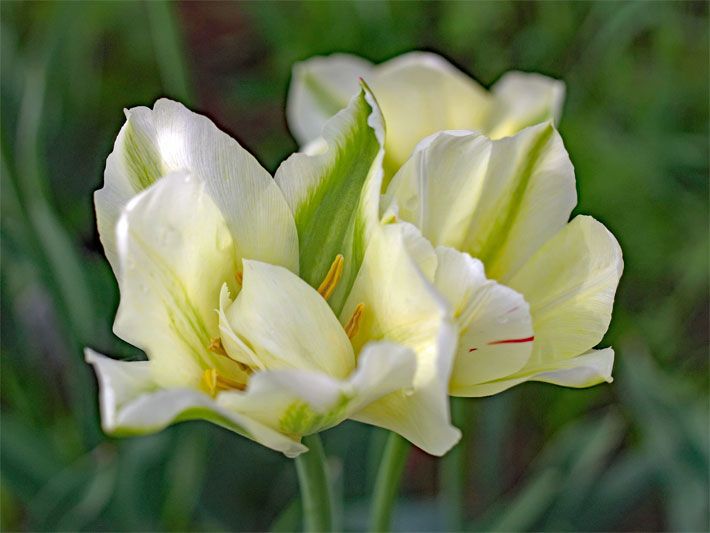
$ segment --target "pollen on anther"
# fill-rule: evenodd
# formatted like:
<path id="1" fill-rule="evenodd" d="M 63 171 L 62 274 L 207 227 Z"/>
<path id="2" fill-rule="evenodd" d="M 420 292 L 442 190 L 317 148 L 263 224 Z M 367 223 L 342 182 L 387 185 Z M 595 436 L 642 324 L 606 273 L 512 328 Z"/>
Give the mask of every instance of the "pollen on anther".
<path id="1" fill-rule="evenodd" d="M 214 395 L 217 387 L 217 371 L 213 368 L 205 370 L 202 377 L 202 381 L 205 386 L 210 393 L 210 394 Z"/>
<path id="2" fill-rule="evenodd" d="M 318 293 L 327 300 L 331 296 L 337 285 L 342 275 L 344 262 L 344 258 L 342 254 L 338 254 L 332 264 L 325 278 L 318 289 Z"/>
<path id="3" fill-rule="evenodd" d="M 359 303 L 356 307 L 351 317 L 347 323 L 344 328 L 347 335 L 349 339 L 353 339 L 359 330 L 361 318 L 365 307 L 364 303 Z"/>
<path id="4" fill-rule="evenodd" d="M 243 273 L 239 271 L 237 271 L 234 273 L 234 277 L 237 283 L 238 283 L 241 287 L 243 283 Z"/>
<path id="5" fill-rule="evenodd" d="M 224 356 L 228 356 L 228 355 L 222 343 L 221 338 L 217 337 L 219 338 L 214 338 L 210 339 L 210 343 L 207 348 L 214 353 Z"/>

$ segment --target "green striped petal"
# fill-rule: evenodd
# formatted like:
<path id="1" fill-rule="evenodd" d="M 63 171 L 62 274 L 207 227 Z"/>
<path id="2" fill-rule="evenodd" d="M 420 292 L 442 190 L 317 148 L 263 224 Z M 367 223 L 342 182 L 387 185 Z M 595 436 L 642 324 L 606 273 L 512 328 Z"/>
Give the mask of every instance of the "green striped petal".
<path id="1" fill-rule="evenodd" d="M 87 362 L 94 366 L 99 382 L 100 402 L 102 425 L 105 432 L 117 436 L 138 435 L 157 432 L 172 424 L 180 421 L 200 419 L 207 420 L 292 457 L 308 450 L 300 442 L 300 436 L 288 436 L 260 422 L 255 418 L 218 404 L 216 400 L 197 390 L 181 387 L 161 388 L 153 379 L 149 361 L 121 361 L 112 359 L 87 348 L 85 352 Z"/>
<path id="2" fill-rule="evenodd" d="M 262 168 L 253 156 L 228 135 L 221 131 L 207 118 L 192 112 L 179 103 L 165 99 L 156 101 L 153 109 L 138 107 L 126 111 L 127 120 L 116 139 L 113 152 L 108 156 L 103 188 L 94 193 L 99 233 L 109 261 L 116 272 L 118 266 L 115 237 L 115 227 L 122 209 L 131 198 L 167 174 L 177 171 L 183 171 L 203 181 L 207 190 L 222 213 L 236 244 L 238 257 L 261 260 L 285 266 L 296 273 L 298 268 L 297 237 L 293 218 L 280 191 L 267 171 Z"/>
<path id="3" fill-rule="evenodd" d="M 327 150 L 316 155 L 297 153 L 289 157 L 277 170 L 275 178 L 293 214 L 298 234 L 300 276 L 315 288 L 319 287 L 337 255 L 342 254 L 345 259 L 342 278 L 328 302 L 336 313 L 341 309 L 364 256 L 369 228 L 377 224 L 379 193 L 382 175 L 381 165 L 383 154 L 384 125 L 377 104 L 367 88 L 363 86 L 359 94 L 353 97 L 348 107 L 327 122 L 324 132 Z"/>
<path id="4" fill-rule="evenodd" d="M 385 218 L 394 215 L 417 226 L 433 245 L 445 245 L 468 253 L 484 263 L 488 277 L 505 283 L 546 241 L 564 227 L 576 202 L 574 171 L 561 139 L 550 122 L 527 128 L 514 136 L 494 141 L 473 132 L 457 131 L 440 132 L 422 141 L 411 157 L 390 183 L 384 199 Z"/>

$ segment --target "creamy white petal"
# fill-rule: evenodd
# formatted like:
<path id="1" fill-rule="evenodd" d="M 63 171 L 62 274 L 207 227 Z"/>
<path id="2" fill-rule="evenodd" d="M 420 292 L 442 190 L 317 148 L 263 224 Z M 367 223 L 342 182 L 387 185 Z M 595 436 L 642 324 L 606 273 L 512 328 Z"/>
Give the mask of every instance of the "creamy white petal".
<path id="1" fill-rule="evenodd" d="M 364 76 L 366 82 L 371 86 L 385 117 L 387 128 L 385 167 L 390 176 L 404 163 L 420 140 L 440 130 L 457 129 L 479 130 L 484 127 L 493 100 L 490 94 L 472 79 L 438 55 L 422 52 L 412 52 L 393 59 L 377 67 L 371 76 Z"/>
<path id="2" fill-rule="evenodd" d="M 353 349 L 345 332 L 326 301 L 315 289 L 285 268 L 256 261 L 243 260 L 244 273 L 242 290 L 234 302 L 226 311 L 226 318 L 233 331 L 250 347 L 267 369 L 290 368 L 322 372 L 330 376 L 342 379 L 349 375 L 355 365 Z"/>
<path id="3" fill-rule="evenodd" d="M 283 162 L 277 171 L 275 178 L 293 212 L 299 238 L 300 276 L 315 288 L 319 286 L 337 255 L 342 254 L 344 258 L 342 277 L 329 301 L 332 308 L 339 313 L 361 263 L 371 226 L 378 224 L 378 206 L 382 175 L 384 127 L 377 103 L 364 85 L 360 92 L 353 97 L 348 107 L 329 120 L 323 132 L 323 137 L 328 146 L 327 150 L 316 155 L 296 153 Z"/>
<path id="4" fill-rule="evenodd" d="M 305 145 L 320 136 L 326 122 L 339 111 L 347 106 L 350 100 L 359 90 L 359 78 L 369 73 L 373 67 L 371 63 L 354 55 L 344 54 L 334 54 L 327 57 L 316 57 L 294 64 L 287 102 L 287 117 L 289 128 L 300 145 Z"/>
<path id="5" fill-rule="evenodd" d="M 297 272 L 298 262 L 297 236 L 293 218 L 280 191 L 271 177 L 248 152 L 229 136 L 221 131 L 207 118 L 190 111 L 181 104 L 165 99 L 156 101 L 153 109 L 139 107 L 126 111 L 128 120 L 120 132 L 112 153 L 107 160 L 104 187 L 95 194 L 99 232 L 108 257 L 115 271 L 116 265 L 114 234 L 116 222 L 122 208 L 133 196 L 170 172 L 184 171 L 204 181 L 208 191 L 225 218 L 236 243 L 238 257 L 252 258 L 282 265 Z"/>
<path id="6" fill-rule="evenodd" d="M 245 392 L 225 392 L 218 395 L 217 402 L 226 409 L 245 414 L 284 434 L 301 436 L 323 430 L 338 424 L 351 415 L 381 397 L 394 391 L 411 387 L 416 367 L 416 357 L 412 351 L 400 345 L 385 341 L 367 345 L 359 356 L 357 369 L 344 379 L 338 379 L 324 373 L 300 369 L 285 369 L 256 372 L 252 377 Z"/>
<path id="7" fill-rule="evenodd" d="M 513 135 L 525 127 L 544 122 L 551 119 L 558 121 L 561 115 L 565 92 L 565 87 L 562 81 L 538 74 L 512 71 L 504 74 L 494 85 L 491 90 L 496 100 L 496 106 L 490 117 L 485 131 L 488 136 L 495 139 Z"/>
<path id="8" fill-rule="evenodd" d="M 405 242 L 404 228 L 399 224 L 391 224 L 374 231 L 360 271 L 341 315 L 341 323 L 346 323 L 358 304 L 363 303 L 364 307 L 359 330 L 352 340 L 356 350 L 367 340 L 382 339 L 395 341 L 413 349 L 417 357 L 417 369 L 412 390 L 395 392 L 373 403 L 353 417 L 358 420 L 384 427 L 397 432 L 429 453 L 442 455 L 460 438 L 460 432 L 450 425 L 448 387 L 457 337 L 449 306 L 430 283 L 409 254 Z"/>
<path id="9" fill-rule="evenodd" d="M 457 443 L 461 436 L 461 432 L 451 424 L 447 388 L 443 376 L 447 375 L 451 364 L 446 362 L 453 355 L 456 345 L 456 329 L 448 323 L 441 327 L 435 342 L 435 348 L 426 353 L 422 351 L 417 352 L 418 365 L 412 388 L 395 391 L 372 403 L 351 417 L 356 420 L 389 429 L 399 434 L 426 452 L 438 456 L 443 455 Z"/>
<path id="10" fill-rule="evenodd" d="M 404 246 L 412 259 L 429 281 L 433 282 L 436 274 L 438 263 L 438 257 L 434 248 L 428 240 L 422 236 L 421 231 L 414 225 L 404 222 L 399 222 L 398 225 L 403 241 Z"/>
<path id="11" fill-rule="evenodd" d="M 236 257 L 233 241 L 224 219 L 207 192 L 204 182 L 184 174 L 176 173 L 165 177 L 131 200 L 124 210 L 117 227 L 117 238 L 120 273 L 118 278 L 121 297 L 113 331 L 121 338 L 145 351 L 151 361 L 155 379 L 163 386 L 180 385 L 200 386 L 202 372 L 208 368 L 217 368 L 228 376 L 237 369 L 236 364 L 207 350 L 211 339 L 219 336 L 217 308 L 221 286 L 228 280 L 236 290 L 233 275 L 237 268 Z"/>
<path id="12" fill-rule="evenodd" d="M 449 387 L 450 393 L 457 396 L 466 396 L 470 387 L 483 382 L 499 379 L 519 371 L 527 362 L 532 351 L 533 329 L 528 306 L 522 295 L 511 289 L 486 278 L 482 263 L 466 254 L 440 245 L 435 249 L 439 261 L 434 285 L 452 305 L 455 319 L 459 330 L 459 342 L 454 366 Z"/>
<path id="13" fill-rule="evenodd" d="M 460 131 L 439 133 L 422 142 L 390 184 L 384 199 L 385 209 L 397 213 L 400 220 L 413 222 L 434 245 L 444 245 L 464 251 L 484 262 L 488 276 L 504 283 L 551 237 L 565 225 L 576 202 L 574 172 L 559 135 L 550 123 L 527 128 L 514 136 L 494 141 L 473 133 L 464 136 Z"/>
<path id="14" fill-rule="evenodd" d="M 623 269 L 623 262 L 621 249 L 613 235 L 599 222 L 588 216 L 578 216 L 541 248 L 509 282 L 510 286 L 524 295 L 530 306 L 535 334 L 533 352 L 529 364 L 534 365 L 575 356 L 592 348 L 600 342 L 610 323 L 615 292 Z"/>
<path id="15" fill-rule="evenodd" d="M 479 131 L 495 139 L 514 134 L 525 127 L 559 117 L 564 96 L 564 85 L 560 81 L 537 74 L 511 72 L 504 74 L 489 92 L 439 55 L 425 52 L 410 52 L 376 66 L 355 56 L 341 54 L 315 58 L 296 64 L 289 92 L 287 113 L 291 130 L 302 147 L 318 137 L 327 119 L 345 106 L 349 97 L 357 91 L 357 77 L 363 77 L 373 90 L 382 108 L 388 128 L 385 163 L 387 179 L 404 163 L 417 143 L 423 138 L 440 130 L 463 129 Z"/>
<path id="16" fill-rule="evenodd" d="M 102 424 L 105 432 L 117 435 L 135 435 L 156 432 L 175 422 L 196 419 L 205 419 L 252 439 L 261 444 L 290 456 L 295 456 L 308 450 L 297 439 L 287 436 L 243 414 L 220 407 L 207 395 L 191 388 L 160 388 L 153 380 L 149 361 L 132 362 L 113 360 L 87 348 L 85 360 L 94 366 L 99 381 Z"/>
<path id="17" fill-rule="evenodd" d="M 521 371 L 505 379 L 483 383 L 470 388 L 468 396 L 479 397 L 496 394 L 526 381 L 541 381 L 567 387 L 582 388 L 590 387 L 605 382 L 611 383 L 613 379 L 611 375 L 614 359 L 614 352 L 610 347 L 599 350 L 592 350 L 584 354 L 564 360 L 553 361 L 535 366 L 527 367 Z"/>

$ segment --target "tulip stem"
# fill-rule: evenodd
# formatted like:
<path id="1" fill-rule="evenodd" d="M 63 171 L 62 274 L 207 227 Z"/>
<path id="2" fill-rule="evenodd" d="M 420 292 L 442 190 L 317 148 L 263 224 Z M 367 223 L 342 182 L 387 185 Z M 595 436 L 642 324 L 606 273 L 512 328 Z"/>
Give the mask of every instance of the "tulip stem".
<path id="1" fill-rule="evenodd" d="M 393 509 L 397 496 L 402 475 L 411 446 L 409 442 L 396 433 L 390 432 L 376 477 L 373 494 L 370 531 L 382 532 L 390 530 Z"/>
<path id="2" fill-rule="evenodd" d="M 304 532 L 321 532 L 332 531 L 333 527 L 332 516 L 332 499 L 327 470 L 326 458 L 320 438 L 316 433 L 303 438 L 303 443 L 310 448 L 308 452 L 299 456 L 295 460 L 303 506 Z"/>

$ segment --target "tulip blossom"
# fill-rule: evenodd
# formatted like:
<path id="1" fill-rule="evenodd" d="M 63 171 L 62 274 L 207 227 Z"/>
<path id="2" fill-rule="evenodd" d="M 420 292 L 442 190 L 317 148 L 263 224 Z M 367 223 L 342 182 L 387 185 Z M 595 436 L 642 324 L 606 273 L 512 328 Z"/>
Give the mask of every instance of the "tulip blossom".
<path id="1" fill-rule="evenodd" d="M 550 122 L 526 128 L 514 136 L 496 140 L 470 131 L 442 131 L 423 140 L 393 178 L 383 199 L 383 219 L 416 226 L 424 239 L 436 247 L 434 254 L 415 256 L 431 280 L 452 305 L 460 336 L 450 386 L 451 394 L 459 396 L 486 396 L 531 379 L 573 387 L 585 387 L 611 380 L 614 353 L 611 348 L 594 350 L 609 326 L 615 292 L 623 267 L 621 249 L 613 236 L 599 221 L 581 215 L 568 222 L 576 201 L 574 170 L 558 133 Z"/>
<path id="2" fill-rule="evenodd" d="M 382 110 L 387 127 L 385 150 L 385 169 L 389 178 L 405 162 L 419 141 L 440 130 L 466 129 L 482 132 L 494 139 L 511 135 L 523 128 L 553 118 L 560 118 L 565 86 L 560 81 L 537 74 L 518 72 L 505 73 L 488 91 L 441 57 L 433 53 L 410 52 L 376 66 L 357 56 L 342 54 L 312 58 L 294 66 L 287 107 L 288 122 L 295 139 L 304 147 L 320 138 L 322 128 L 327 119 L 345 106 L 358 89 L 358 78 L 362 77 L 372 89 Z"/>
<path id="3" fill-rule="evenodd" d="M 148 361 L 119 361 L 87 349 L 87 360 L 94 365 L 99 379 L 103 429 L 115 434 L 138 434 L 159 430 L 176 421 L 205 418 L 292 457 L 306 451 L 300 437 L 334 426 L 348 417 L 392 429 L 432 454 L 444 454 L 460 437 L 449 422 L 447 388 L 457 342 L 451 308 L 410 256 L 411 236 L 407 227 L 379 223 L 379 194 L 382 180 L 383 120 L 371 94 L 363 87 L 346 108 L 325 124 L 323 149 L 317 154 L 294 154 L 283 163 L 273 179 L 250 154 L 208 120 L 169 100 L 159 100 L 153 109 L 131 108 L 107 163 L 104 187 L 95 194 L 99 234 L 119 285 L 121 296 L 113 332 L 146 352 Z"/>

